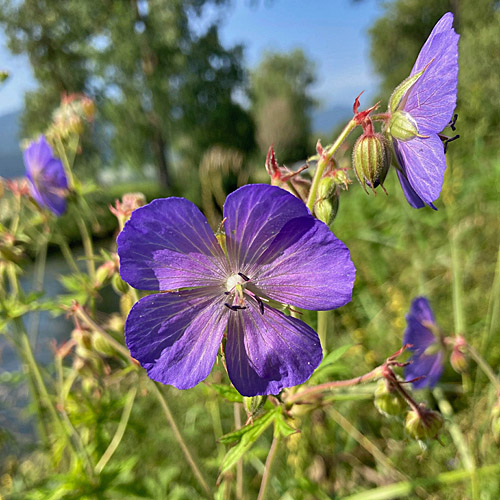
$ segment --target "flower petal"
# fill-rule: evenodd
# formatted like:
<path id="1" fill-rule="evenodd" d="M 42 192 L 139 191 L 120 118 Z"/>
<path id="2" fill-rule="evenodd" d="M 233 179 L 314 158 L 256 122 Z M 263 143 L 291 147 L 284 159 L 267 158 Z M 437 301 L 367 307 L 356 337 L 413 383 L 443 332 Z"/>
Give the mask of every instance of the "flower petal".
<path id="1" fill-rule="evenodd" d="M 419 389 L 427 387 L 432 388 L 435 386 L 441 377 L 443 370 L 443 355 L 441 351 L 432 355 L 427 355 L 423 353 L 414 355 L 411 360 L 411 364 L 407 365 L 404 370 L 405 380 L 409 381 L 422 376 L 423 378 L 412 383 L 412 384 L 415 389 Z"/>
<path id="2" fill-rule="evenodd" d="M 303 202 L 288 192 L 276 186 L 259 184 L 243 186 L 228 196 L 224 205 L 224 217 L 228 217 L 225 223 L 226 243 L 229 260 L 235 268 L 234 272 L 243 272 L 251 270 L 259 258 L 267 249 L 275 237 L 287 222 L 297 217 L 310 216 L 308 210 Z"/>
<path id="3" fill-rule="evenodd" d="M 439 197 L 442 187 L 444 174 L 446 169 L 446 162 L 443 145 L 437 134 L 431 133 L 425 138 L 416 137 L 408 141 L 394 141 L 396 153 L 399 162 L 403 166 L 407 176 L 408 181 L 411 187 L 422 201 L 429 205 Z"/>
<path id="4" fill-rule="evenodd" d="M 167 198 L 156 200 L 134 211 L 117 239 L 121 277 L 133 287 L 146 290 L 169 290 L 188 287 L 219 285 L 227 278 L 227 263 L 224 254 L 205 217 L 194 204 L 183 198 Z"/>
<path id="5" fill-rule="evenodd" d="M 282 389 L 303 383 L 310 377 L 322 359 L 322 349 L 316 332 L 300 320 L 287 316 L 273 308 L 265 306 L 263 315 L 254 300 L 248 298 L 246 302 L 248 309 L 230 312 L 227 334 L 226 360 L 229 377 L 237 390 L 244 396 L 250 396 L 270 394 L 278 394 Z"/>
<path id="6" fill-rule="evenodd" d="M 452 117 L 456 104 L 458 69 L 458 43 L 459 37 L 453 29 L 453 17 L 452 13 L 447 13 L 437 23 L 421 50 L 412 71 L 411 76 L 419 72 L 429 64 L 423 75 L 409 91 L 404 110 L 410 113 L 417 123 L 421 134 L 421 128 L 427 131 L 440 132 L 447 126 Z"/>
<path id="7" fill-rule="evenodd" d="M 208 288 L 177 292 L 156 294 L 147 296 L 138 301 L 130 311 L 125 327 L 126 342 L 131 354 L 146 370 L 150 378 L 164 384 L 169 384 L 181 389 L 191 388 L 207 377 L 214 363 L 227 323 L 228 309 L 223 306 L 225 297 L 218 288 Z"/>
<path id="8" fill-rule="evenodd" d="M 255 275 L 249 269 L 248 273 L 256 287 L 271 299 L 302 308 L 314 310 L 327 310 L 343 306 L 351 300 L 355 274 L 355 268 L 351 260 L 349 251 L 343 243 L 337 239 L 324 223 L 315 219 L 311 216 L 296 218 L 286 223 L 267 249 L 259 258 Z"/>

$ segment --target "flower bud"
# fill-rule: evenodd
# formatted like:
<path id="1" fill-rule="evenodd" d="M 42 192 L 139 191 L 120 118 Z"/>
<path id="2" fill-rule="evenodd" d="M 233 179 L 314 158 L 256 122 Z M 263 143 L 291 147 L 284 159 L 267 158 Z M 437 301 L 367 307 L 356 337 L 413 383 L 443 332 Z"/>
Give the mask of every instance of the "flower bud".
<path id="1" fill-rule="evenodd" d="M 398 140 L 405 141 L 412 139 L 419 135 L 417 124 L 413 117 L 408 113 L 408 112 L 400 110 L 402 111 L 396 111 L 391 117 L 387 131 L 391 136 Z"/>
<path id="2" fill-rule="evenodd" d="M 405 402 L 399 394 L 390 387 L 386 380 L 380 380 L 377 384 L 374 395 L 375 395 L 374 404 L 379 411 L 386 416 L 402 416 L 407 407 Z"/>
<path id="3" fill-rule="evenodd" d="M 333 222 L 338 211 L 339 205 L 339 198 L 340 191 L 335 181 L 332 177 L 323 177 L 320 181 L 318 188 L 318 199 L 314 206 L 314 213 L 317 218 L 329 226 Z"/>
<path id="4" fill-rule="evenodd" d="M 92 338 L 92 343 L 95 351 L 106 356 L 112 356 L 116 353 L 114 349 L 107 340 L 107 339 L 97 332 L 94 332 Z"/>
<path id="5" fill-rule="evenodd" d="M 136 193 L 127 193 L 123 195 L 121 203 L 118 199 L 115 202 L 115 206 L 110 206 L 110 211 L 117 217 L 121 230 L 125 223 L 130 217 L 133 211 L 138 208 L 146 204 L 146 199 L 144 194 L 138 192 Z"/>
<path id="6" fill-rule="evenodd" d="M 458 345 L 454 345 L 450 358 L 450 363 L 452 367 L 456 372 L 461 374 L 467 372 L 468 365 L 468 361 L 466 357 L 462 347 Z"/>
<path id="7" fill-rule="evenodd" d="M 86 96 L 84 96 L 81 100 L 81 107 L 83 112 L 85 116 L 88 120 L 92 120 L 94 117 L 96 108 L 95 103 L 93 100 Z"/>
<path id="8" fill-rule="evenodd" d="M 112 276 L 111 280 L 111 284 L 115 292 L 119 295 L 126 294 L 129 290 L 129 285 L 124 281 L 123 281 L 118 273 L 116 273 Z"/>
<path id="9" fill-rule="evenodd" d="M 244 407 L 248 417 L 252 418 L 258 416 L 262 412 L 262 408 L 268 398 L 265 396 L 256 396 L 252 397 L 243 397 Z"/>
<path id="10" fill-rule="evenodd" d="M 420 405 L 418 412 L 414 410 L 409 411 L 406 417 L 405 424 L 405 428 L 410 436 L 416 439 L 431 439 L 436 437 L 443 425 L 444 421 L 440 413 L 427 409 L 424 405 Z"/>
<path id="11" fill-rule="evenodd" d="M 353 168 L 358 179 L 364 190 L 368 193 L 366 186 L 369 186 L 375 193 L 375 188 L 379 185 L 383 186 L 391 161 L 390 152 L 386 141 L 382 135 L 377 133 L 371 133 L 369 134 L 363 134 L 355 143 L 353 155 Z"/>

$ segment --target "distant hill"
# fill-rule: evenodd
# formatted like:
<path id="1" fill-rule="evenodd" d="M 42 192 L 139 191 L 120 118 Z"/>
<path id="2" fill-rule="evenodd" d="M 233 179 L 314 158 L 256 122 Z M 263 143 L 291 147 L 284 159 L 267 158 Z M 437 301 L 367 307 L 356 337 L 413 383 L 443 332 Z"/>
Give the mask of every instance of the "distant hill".
<path id="1" fill-rule="evenodd" d="M 20 130 L 19 123 L 21 111 L 17 111 L 4 115 L 0 116 L 0 177 L 9 178 L 20 176 L 24 174 L 24 167 L 22 155 L 19 145 L 20 138 L 19 135 Z"/>
<path id="2" fill-rule="evenodd" d="M 314 133 L 331 133 L 333 129 L 352 117 L 352 108 L 348 106 L 333 105 L 326 108 L 322 108 L 313 112 L 312 117 L 312 129 Z"/>

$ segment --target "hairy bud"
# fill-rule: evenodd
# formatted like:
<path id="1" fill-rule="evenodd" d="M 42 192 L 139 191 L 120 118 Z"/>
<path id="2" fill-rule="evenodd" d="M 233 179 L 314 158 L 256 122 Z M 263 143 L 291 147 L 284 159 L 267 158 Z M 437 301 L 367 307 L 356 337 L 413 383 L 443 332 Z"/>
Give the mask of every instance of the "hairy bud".
<path id="1" fill-rule="evenodd" d="M 374 403 L 379 412 L 387 416 L 402 416 L 407 407 L 406 403 L 398 393 L 392 389 L 386 380 L 380 380 L 377 384 L 374 395 L 375 394 Z"/>
<path id="2" fill-rule="evenodd" d="M 405 428 L 410 436 L 416 439 L 430 439 L 435 438 L 443 426 L 444 420 L 440 413 L 427 409 L 424 405 L 420 405 L 419 411 L 412 410 L 407 414 L 405 422 Z"/>
<path id="3" fill-rule="evenodd" d="M 375 194 L 375 188 L 379 185 L 385 190 L 383 186 L 390 164 L 391 159 L 389 147 L 385 139 L 381 134 L 375 133 L 366 134 L 365 132 L 355 143 L 353 155 L 353 168 L 359 182 L 368 194 L 367 185 Z"/>
<path id="4" fill-rule="evenodd" d="M 334 220 L 338 211 L 339 206 L 340 190 L 338 185 L 332 177 L 325 177 L 320 180 L 318 188 L 318 198 L 314 206 L 314 213 L 317 218 L 329 226 Z"/>

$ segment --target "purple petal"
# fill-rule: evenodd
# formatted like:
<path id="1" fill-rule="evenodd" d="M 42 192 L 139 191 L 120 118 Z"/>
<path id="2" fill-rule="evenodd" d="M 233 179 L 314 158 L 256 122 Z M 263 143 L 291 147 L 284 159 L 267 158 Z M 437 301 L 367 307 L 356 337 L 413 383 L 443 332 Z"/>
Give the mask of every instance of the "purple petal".
<path id="1" fill-rule="evenodd" d="M 290 317 L 266 305 L 262 315 L 256 302 L 249 298 L 246 303 L 248 309 L 230 312 L 227 334 L 226 359 L 229 377 L 237 390 L 244 396 L 250 396 L 270 394 L 278 394 L 282 389 L 303 383 L 310 377 L 322 359 L 322 349 L 317 335 L 310 327 L 300 320 Z"/>
<path id="2" fill-rule="evenodd" d="M 225 297 L 220 289 L 214 287 L 179 292 L 154 294 L 144 297 L 133 306 L 126 321 L 125 330 L 126 343 L 132 355 L 146 370 L 150 378 L 164 384 L 169 384 L 181 389 L 191 388 L 207 377 L 214 363 L 227 323 L 228 309 L 223 306 Z"/>
<path id="3" fill-rule="evenodd" d="M 441 377 L 443 370 L 443 355 L 441 351 L 432 355 L 427 355 L 423 353 L 414 355 L 411 359 L 412 363 L 406 366 L 404 372 L 405 380 L 409 381 L 421 376 L 424 377 L 412 383 L 412 384 L 415 389 L 419 389 L 427 387 L 432 388 L 435 386 Z"/>
<path id="4" fill-rule="evenodd" d="M 24 161 L 26 168 L 26 173 L 30 186 L 31 195 L 40 206 L 48 208 L 54 213 L 59 216 L 65 212 L 66 208 L 66 192 L 68 188 L 68 184 L 66 174 L 62 162 L 53 156 L 52 150 L 44 136 L 41 136 L 38 142 L 33 142 L 25 151 L 23 155 Z"/>
<path id="5" fill-rule="evenodd" d="M 409 184 L 419 198 L 425 203 L 429 205 L 439 197 L 442 187 L 446 164 L 443 145 L 437 134 L 431 133 L 425 138 L 416 137 L 408 141 L 395 141 L 397 152 L 398 161 L 402 164 L 406 173 Z"/>
<path id="6" fill-rule="evenodd" d="M 276 236 L 266 251 L 258 258 L 255 276 L 248 270 L 255 286 L 271 299 L 302 308 L 316 310 L 327 310 L 343 306 L 351 300 L 355 274 L 355 268 L 351 260 L 349 251 L 343 243 L 337 239 L 325 224 L 309 216 L 296 218 L 287 223 Z"/>
<path id="7" fill-rule="evenodd" d="M 422 48 L 411 73 L 413 75 L 419 72 L 429 64 L 423 75 L 409 92 L 404 108 L 417 122 L 420 132 L 422 128 L 427 131 L 440 132 L 445 128 L 451 119 L 456 105 L 458 66 L 458 44 L 459 36 L 455 32 L 452 26 L 454 16 L 450 13 L 446 13 L 436 25 Z"/>
<path id="8" fill-rule="evenodd" d="M 226 258 L 206 219 L 194 204 L 183 198 L 167 198 L 156 200 L 134 211 L 117 239 L 121 277 L 133 287 L 146 290 L 170 290 L 185 287 L 214 286 L 223 283 L 228 275 Z"/>
<path id="9" fill-rule="evenodd" d="M 304 203 L 288 192 L 275 186 L 257 184 L 243 186 L 229 195 L 224 205 L 224 217 L 228 217 L 225 223 L 226 243 L 229 259 L 236 272 L 252 271 L 259 258 L 267 249 L 273 240 L 287 222 L 297 217 L 303 217 L 310 214 Z"/>

